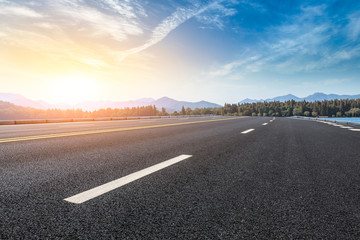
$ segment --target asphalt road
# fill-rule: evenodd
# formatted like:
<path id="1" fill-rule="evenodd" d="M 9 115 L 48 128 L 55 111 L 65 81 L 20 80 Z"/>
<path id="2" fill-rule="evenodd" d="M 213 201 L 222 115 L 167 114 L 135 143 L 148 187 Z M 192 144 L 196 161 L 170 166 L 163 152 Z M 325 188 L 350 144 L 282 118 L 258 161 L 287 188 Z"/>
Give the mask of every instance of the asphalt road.
<path id="1" fill-rule="evenodd" d="M 360 239 L 360 131 L 317 122 L 283 118 L 277 118 L 270 123 L 271 118 L 203 118 L 147 120 L 131 121 L 0 126 L 0 239 L 315 239 Z M 137 172 L 182 155 L 192 156 L 122 186 L 81 203 L 74 203 L 64 200 L 70 197 Z"/>

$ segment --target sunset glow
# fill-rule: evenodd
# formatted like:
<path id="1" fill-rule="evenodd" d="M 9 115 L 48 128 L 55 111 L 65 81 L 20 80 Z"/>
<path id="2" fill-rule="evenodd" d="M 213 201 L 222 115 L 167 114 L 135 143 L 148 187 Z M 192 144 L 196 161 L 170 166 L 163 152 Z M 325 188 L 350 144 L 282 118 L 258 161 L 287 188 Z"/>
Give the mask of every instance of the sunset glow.
<path id="1" fill-rule="evenodd" d="M 360 1 L 352 1 L 350 5 L 342 1 L 327 1 L 320 3 L 316 1 L 236 1 L 205 0 L 187 1 L 119 1 L 115 0 L 83 1 L 48 0 L 42 1 L 0 0 L 0 75 L 1 91 L 21 94 L 32 99 L 73 104 L 77 101 L 105 100 L 122 101 L 146 97 L 159 98 L 166 96 L 181 100 L 194 101 L 205 100 L 220 104 L 239 101 L 246 98 L 268 98 L 289 94 L 303 97 L 316 92 L 343 94 L 358 94 L 360 69 Z"/>
<path id="2" fill-rule="evenodd" d="M 48 91 L 52 98 L 52 101 L 60 103 L 63 101 L 70 104 L 75 104 L 85 100 L 83 99 L 91 99 L 98 95 L 99 95 L 99 88 L 97 82 L 90 78 L 83 76 L 71 76 L 63 77 L 52 79 L 51 84 L 49 87 Z"/>

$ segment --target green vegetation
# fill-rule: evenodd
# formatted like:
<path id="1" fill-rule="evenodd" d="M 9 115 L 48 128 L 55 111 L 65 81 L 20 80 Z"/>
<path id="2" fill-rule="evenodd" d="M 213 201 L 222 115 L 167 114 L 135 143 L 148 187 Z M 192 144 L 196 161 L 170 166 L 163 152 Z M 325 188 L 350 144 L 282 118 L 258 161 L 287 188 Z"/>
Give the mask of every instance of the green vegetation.
<path id="1" fill-rule="evenodd" d="M 255 116 L 282 116 L 280 117 L 298 116 L 317 117 L 317 116 L 340 117 L 360 117 L 360 99 L 352 100 L 345 99 L 347 100 L 337 100 L 309 102 L 303 101 L 297 102 L 293 100 L 292 101 L 280 102 L 279 101 L 273 102 L 264 102 L 244 104 L 225 104 L 223 111 L 225 115 L 232 115 Z"/>
<path id="2" fill-rule="evenodd" d="M 293 100 L 284 102 L 264 102 L 244 104 L 225 104 L 224 107 L 212 108 L 196 108 L 194 109 L 182 107 L 181 112 L 168 113 L 164 107 L 160 110 L 151 105 L 147 106 L 117 109 L 106 108 L 93 111 L 84 111 L 80 109 L 72 109 L 66 110 L 54 109 L 42 110 L 38 109 L 21 107 L 7 102 L 0 101 L 0 119 L 6 120 L 17 119 L 43 119 L 66 118 L 88 118 L 111 117 L 140 116 L 157 116 L 180 115 L 205 115 L 210 114 L 232 116 L 276 116 L 280 117 L 299 116 L 315 117 L 319 116 L 338 117 L 360 117 L 360 99 L 355 100 L 339 100 L 308 102 L 305 101 L 297 102 Z"/>
<path id="3" fill-rule="evenodd" d="M 210 108 L 196 108 L 192 111 L 191 108 L 183 108 L 180 114 L 176 112 L 169 114 L 164 107 L 159 111 L 156 107 L 151 105 L 147 106 L 136 107 L 119 109 L 120 108 L 113 109 L 109 108 L 96 110 L 97 111 L 84 111 L 81 109 L 67 109 L 69 110 L 53 109 L 43 110 L 39 109 L 23 107 L 19 106 L 6 102 L 0 101 L 0 120 L 30 119 L 45 119 L 68 118 L 90 118 L 113 117 L 147 116 L 157 116 L 180 115 L 197 115 L 214 114 L 221 115 L 221 108 L 218 110 L 214 110 Z"/>

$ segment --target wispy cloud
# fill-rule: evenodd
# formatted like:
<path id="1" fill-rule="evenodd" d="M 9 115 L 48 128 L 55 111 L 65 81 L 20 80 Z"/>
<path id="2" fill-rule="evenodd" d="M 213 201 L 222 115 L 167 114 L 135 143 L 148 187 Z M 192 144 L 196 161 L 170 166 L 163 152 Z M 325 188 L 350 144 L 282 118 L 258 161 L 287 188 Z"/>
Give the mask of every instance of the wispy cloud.
<path id="1" fill-rule="evenodd" d="M 343 84 L 350 81 L 350 79 L 346 79 L 345 78 L 341 79 L 328 79 L 321 82 L 321 84 L 328 85 L 336 85 Z"/>
<path id="2" fill-rule="evenodd" d="M 115 40 L 120 41 L 120 42 L 128 38 L 129 35 L 141 35 L 143 32 L 141 28 L 138 23 L 129 20 L 125 18 L 115 17 L 116 16 L 107 15 L 96 9 L 82 6 L 77 8 L 65 7 L 60 8 L 57 12 L 61 14 L 60 15 L 68 17 L 72 21 L 65 23 L 69 26 L 76 24 L 82 32 L 90 33 L 94 37 L 104 37 L 109 36 Z"/>
<path id="3" fill-rule="evenodd" d="M 29 8 L 20 6 L 1 6 L 0 16 L 1 15 L 8 15 L 9 17 L 13 16 L 31 18 L 39 18 L 43 17 L 43 15 L 38 13 L 35 11 Z M 5 3 L 7 3 L 6 1 Z"/>
<path id="4" fill-rule="evenodd" d="M 151 29 L 146 23 L 146 17 L 148 16 L 142 3 L 136 0 L 130 1 L 103 0 L 90 3 L 80 0 L 44 0 L 41 4 L 36 1 L 32 2 L 28 2 L 22 5 L 15 3 L 9 3 L 8 1 L 0 0 L 0 15 L 30 17 L 38 19 L 37 21 L 14 24 L 6 26 L 7 31 L 3 31 L 3 36 L 9 35 L 9 39 L 14 38 L 10 36 L 18 30 L 22 32 L 25 40 L 28 36 L 30 40 L 26 41 L 32 49 L 43 48 L 40 46 L 35 46 L 37 41 L 34 39 L 42 40 L 51 38 L 56 36 L 58 42 L 65 40 L 67 45 L 78 45 L 80 49 L 85 49 L 84 40 L 90 46 L 96 46 L 103 49 L 105 53 L 117 60 L 123 60 L 130 55 L 141 52 L 158 43 L 162 40 L 171 32 L 186 21 L 207 11 L 216 9 L 226 16 L 235 14 L 235 10 L 226 8 L 221 5 L 222 0 L 217 0 L 203 4 L 200 2 L 192 2 L 189 7 L 183 6 L 179 6 L 171 15 L 166 17 L 158 24 Z M 142 43 L 135 47 L 129 40 L 132 36 L 143 39 Z M 81 62 L 99 66 L 104 65 L 94 61 L 81 60 Z M 50 54 L 57 52 L 55 48 L 52 52 L 50 48 L 46 51 Z M 80 59 L 90 59 L 85 56 Z M 138 38 L 136 42 L 141 43 Z M 91 55 L 91 48 L 88 53 Z M 81 43 L 78 39 L 83 39 Z M 117 49 L 124 49 L 120 51 Z"/>
<path id="5" fill-rule="evenodd" d="M 188 9 L 184 8 L 179 8 L 170 16 L 164 19 L 152 32 L 150 39 L 148 39 L 146 43 L 140 46 L 118 53 L 119 59 L 122 60 L 128 56 L 142 51 L 156 44 L 166 37 L 170 32 L 174 30 L 179 26 L 191 18 L 198 15 L 215 6 L 221 3 L 224 0 L 218 0 L 204 6 L 197 6 L 193 8 Z"/>
<path id="6" fill-rule="evenodd" d="M 256 71 L 254 63 L 256 63 L 259 58 L 260 60 L 261 56 L 262 55 L 255 55 L 257 56 L 247 57 L 249 58 L 244 57 L 243 59 L 234 61 L 230 63 L 226 64 L 222 66 L 218 69 L 214 71 L 211 71 L 208 75 L 213 77 L 224 76 L 228 75 L 234 71 L 235 69 L 246 66 L 250 70 Z"/>
<path id="7" fill-rule="evenodd" d="M 6 39 L 0 43 L 1 44 L 17 44 L 35 51 L 41 51 L 51 56 L 58 55 L 62 55 L 67 58 L 73 58 L 78 61 L 93 66 L 104 66 L 103 61 L 93 57 L 100 51 L 94 51 L 94 49 L 112 49 L 108 42 L 113 41 L 119 45 L 132 36 L 140 36 L 144 34 L 143 26 L 137 16 L 146 16 L 142 7 L 135 1 L 124 1 L 120 2 L 108 0 L 91 3 L 80 0 L 45 0 L 41 2 L 35 1 L 21 3 L 5 1 L 0 1 L 0 25 L 2 29 L 1 37 Z M 26 18 L 32 18 L 32 21 L 27 21 Z M 9 19 L 17 19 L 17 21 L 9 21 Z"/>
<path id="8" fill-rule="evenodd" d="M 346 25 L 346 29 L 349 39 L 353 41 L 357 41 L 359 39 L 360 33 L 360 11 L 357 12 L 352 14 L 351 14 L 348 16 L 349 22 L 347 26 Z"/>
<path id="9" fill-rule="evenodd" d="M 338 64 L 338 63 L 352 59 L 360 56 L 360 43 L 356 46 L 350 46 L 345 43 L 334 48 L 332 47 L 331 42 L 334 36 L 340 37 L 343 32 L 342 27 L 333 22 L 327 15 L 327 5 L 320 5 L 318 6 L 309 6 L 301 8 L 301 13 L 293 16 L 286 22 L 281 25 L 269 28 L 267 41 L 260 42 L 258 50 L 254 49 L 244 57 L 221 66 L 217 69 L 210 72 L 209 76 L 224 76 L 241 71 L 241 73 L 263 71 L 274 71 L 287 74 L 298 72 L 306 72 L 319 71 Z M 349 38 L 354 41 L 359 38 L 360 30 L 360 14 L 356 13 L 349 16 L 349 22 L 346 28 Z"/>
<path id="10" fill-rule="evenodd" d="M 135 0 L 131 1 L 125 1 L 107 0 L 103 0 L 103 2 L 107 5 L 113 10 L 119 14 L 128 18 L 138 18 L 138 15 L 145 16 L 147 15 L 144 8 L 136 1 Z"/>
<path id="11" fill-rule="evenodd" d="M 224 18 L 236 15 L 237 14 L 237 10 L 235 8 L 231 7 L 227 7 L 222 4 L 219 2 L 215 2 L 209 6 L 208 10 L 209 14 L 200 14 L 196 16 L 196 19 L 200 22 L 206 25 L 213 25 L 215 26 L 219 29 L 223 30 L 225 25 L 224 20 Z"/>

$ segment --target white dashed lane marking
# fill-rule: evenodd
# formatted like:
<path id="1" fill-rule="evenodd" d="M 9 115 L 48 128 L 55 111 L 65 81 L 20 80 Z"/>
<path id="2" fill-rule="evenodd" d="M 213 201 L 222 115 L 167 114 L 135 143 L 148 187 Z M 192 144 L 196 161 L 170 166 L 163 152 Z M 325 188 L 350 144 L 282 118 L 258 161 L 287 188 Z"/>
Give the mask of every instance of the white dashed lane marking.
<path id="1" fill-rule="evenodd" d="M 242 134 L 246 134 L 255 130 L 256 129 L 249 129 L 247 130 L 240 133 Z"/>
<path id="2" fill-rule="evenodd" d="M 188 158 L 192 157 L 192 155 L 181 155 L 179 156 L 160 163 L 144 169 L 115 180 L 110 182 L 80 193 L 68 198 L 64 199 L 66 201 L 77 204 L 80 204 L 111 191 L 141 178 L 165 168 L 182 161 Z"/>

